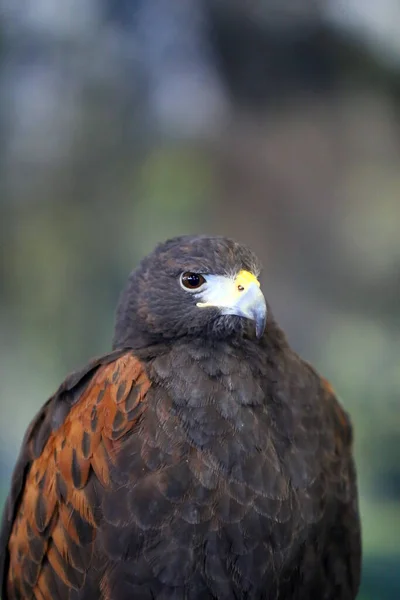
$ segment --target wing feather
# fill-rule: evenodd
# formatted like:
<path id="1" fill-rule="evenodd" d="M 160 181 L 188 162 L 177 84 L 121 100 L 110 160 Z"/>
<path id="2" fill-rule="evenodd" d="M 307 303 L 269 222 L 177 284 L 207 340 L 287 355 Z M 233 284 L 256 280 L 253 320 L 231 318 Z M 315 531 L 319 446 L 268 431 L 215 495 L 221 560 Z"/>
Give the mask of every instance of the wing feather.
<path id="1" fill-rule="evenodd" d="M 54 396 L 45 404 L 28 429 L 14 474 L 11 492 L 6 505 L 0 540 L 0 572 L 3 600 L 24 597 L 43 599 L 68 596 L 70 590 L 79 590 L 84 583 L 87 571 L 90 565 L 99 517 L 97 500 L 89 490 L 110 487 L 110 471 L 116 459 L 120 441 L 134 426 L 144 407 L 144 401 L 150 383 L 139 360 L 130 352 L 115 352 L 92 363 L 84 370 L 67 378 Z"/>

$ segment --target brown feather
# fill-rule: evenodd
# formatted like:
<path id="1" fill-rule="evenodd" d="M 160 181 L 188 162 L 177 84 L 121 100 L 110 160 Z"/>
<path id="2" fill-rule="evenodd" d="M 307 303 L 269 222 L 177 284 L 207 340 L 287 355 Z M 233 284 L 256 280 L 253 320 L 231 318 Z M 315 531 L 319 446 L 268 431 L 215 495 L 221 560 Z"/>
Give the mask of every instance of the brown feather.
<path id="1" fill-rule="evenodd" d="M 33 460 L 26 475 L 21 499 L 8 542 L 9 565 L 7 587 L 9 598 L 15 598 L 17 592 L 42 600 L 50 600 L 59 586 L 78 589 L 83 584 L 85 577 L 82 567 L 75 566 L 72 556 L 73 549 L 89 541 L 89 554 L 96 535 L 96 522 L 86 490 L 91 473 L 104 488 L 110 485 L 110 468 L 118 451 L 118 439 L 134 427 L 136 421 L 129 418 L 128 413 L 143 401 L 150 384 L 143 370 L 142 364 L 130 353 L 126 353 L 98 369 L 57 430 L 49 434 L 38 457 Z M 30 455 L 34 456 L 36 428 L 32 426 L 30 435 L 26 442 Z M 54 404 L 61 401 L 56 394 L 45 410 L 40 423 L 46 422 L 48 412 L 55 409 Z M 44 543 L 32 554 L 36 539 Z M 26 560 L 25 569 L 22 568 L 22 557 Z M 135 399 L 133 403 L 129 399 L 134 392 Z M 60 389 L 69 387 L 65 384 Z"/>

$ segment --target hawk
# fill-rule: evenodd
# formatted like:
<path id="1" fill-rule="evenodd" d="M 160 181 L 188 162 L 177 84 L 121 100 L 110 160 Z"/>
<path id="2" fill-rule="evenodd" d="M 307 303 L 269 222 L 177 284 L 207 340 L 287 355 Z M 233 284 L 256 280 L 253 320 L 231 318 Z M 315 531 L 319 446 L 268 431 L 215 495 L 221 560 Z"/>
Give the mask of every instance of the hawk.
<path id="1" fill-rule="evenodd" d="M 260 262 L 248 248 L 223 237 L 184 236 L 161 243 L 131 274 L 117 310 L 113 350 L 67 378 L 34 418 L 26 433 L 12 479 L 11 489 L 5 508 L 0 539 L 0 582 L 2 599 L 69 600 L 205 600 L 209 599 L 284 600 L 351 600 L 356 597 L 360 578 L 361 544 L 355 467 L 352 455 L 352 426 L 328 382 L 291 349 L 260 289 Z"/>

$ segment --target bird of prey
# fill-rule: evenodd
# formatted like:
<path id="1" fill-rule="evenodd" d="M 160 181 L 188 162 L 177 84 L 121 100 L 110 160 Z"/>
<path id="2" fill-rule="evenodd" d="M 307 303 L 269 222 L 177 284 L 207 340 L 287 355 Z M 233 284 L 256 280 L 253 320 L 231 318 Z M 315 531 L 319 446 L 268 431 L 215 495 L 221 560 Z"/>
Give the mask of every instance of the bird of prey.
<path id="1" fill-rule="evenodd" d="M 231 600 L 351 600 L 356 597 L 360 576 L 360 529 L 355 469 L 352 454 L 352 427 L 328 382 L 291 349 L 259 287 L 260 262 L 248 248 L 223 237 L 183 236 L 161 244 L 132 272 L 118 305 L 113 350 L 68 377 L 35 417 L 25 435 L 4 513 L 0 542 L 1 599 L 70 600 Z"/>

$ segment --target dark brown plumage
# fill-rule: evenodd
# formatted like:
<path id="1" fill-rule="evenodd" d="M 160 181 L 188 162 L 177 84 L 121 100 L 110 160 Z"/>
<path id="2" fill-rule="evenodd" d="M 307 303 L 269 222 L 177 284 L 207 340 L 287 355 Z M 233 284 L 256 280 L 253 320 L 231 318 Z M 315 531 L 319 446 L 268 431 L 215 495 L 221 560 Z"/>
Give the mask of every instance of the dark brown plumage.
<path id="1" fill-rule="evenodd" d="M 45 404 L 28 429 L 14 473 L 11 490 L 5 509 L 0 541 L 0 580 L 3 600 L 23 598 L 73 600 L 183 599 L 351 600 L 356 597 L 360 575 L 360 532 L 350 423 L 328 383 L 292 351 L 264 301 L 254 276 L 259 272 L 258 261 L 248 249 L 223 238 L 185 237 L 162 244 L 134 271 L 119 304 L 113 352 L 89 364 L 85 369 L 68 377 L 53 397 Z"/>

